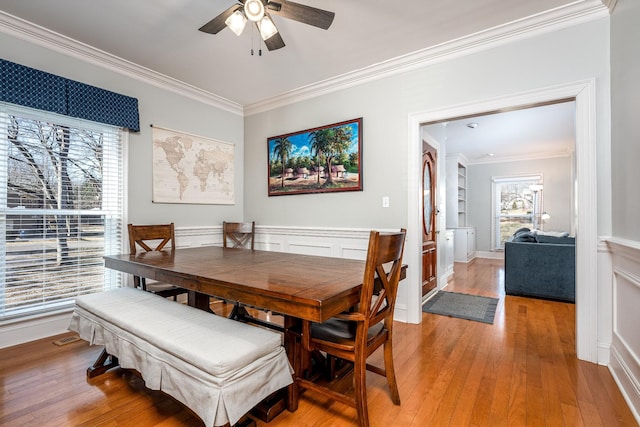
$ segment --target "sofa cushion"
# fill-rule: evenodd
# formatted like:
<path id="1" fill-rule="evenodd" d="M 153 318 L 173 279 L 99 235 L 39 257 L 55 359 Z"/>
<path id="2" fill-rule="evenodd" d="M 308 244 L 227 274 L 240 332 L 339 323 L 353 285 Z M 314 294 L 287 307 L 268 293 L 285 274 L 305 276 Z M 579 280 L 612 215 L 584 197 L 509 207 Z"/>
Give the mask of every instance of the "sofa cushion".
<path id="1" fill-rule="evenodd" d="M 537 235 L 541 235 L 557 237 L 567 237 L 569 236 L 569 232 L 564 231 L 550 231 L 536 230 L 533 232 Z"/>
<path id="2" fill-rule="evenodd" d="M 535 237 L 537 242 L 540 243 L 565 244 L 566 245 L 575 245 L 575 237 L 563 236 L 563 237 L 538 233 Z"/>

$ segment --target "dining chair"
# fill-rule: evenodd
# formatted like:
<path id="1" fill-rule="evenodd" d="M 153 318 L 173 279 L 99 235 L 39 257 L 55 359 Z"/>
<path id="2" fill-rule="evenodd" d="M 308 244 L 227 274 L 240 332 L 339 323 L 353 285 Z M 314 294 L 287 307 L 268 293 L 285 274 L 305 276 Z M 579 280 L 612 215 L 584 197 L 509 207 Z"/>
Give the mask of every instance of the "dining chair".
<path id="1" fill-rule="evenodd" d="M 255 249 L 255 221 L 249 222 L 225 222 L 223 224 L 223 247 L 228 248 L 239 248 L 253 250 Z M 261 308 L 239 303 L 236 300 L 232 309 L 228 317 L 232 319 L 255 324 L 276 330 L 283 331 L 283 327 L 274 321 L 264 320 L 250 313 L 247 309 L 248 308 L 264 312 L 269 312 Z M 270 318 L 280 316 L 276 313 L 271 313 Z M 224 299 L 223 303 L 228 303 Z"/>
<path id="2" fill-rule="evenodd" d="M 366 389 L 366 370 L 386 377 L 390 391 L 391 399 L 396 406 L 401 404 L 394 370 L 392 344 L 393 316 L 395 303 L 401 272 L 406 230 L 402 228 L 400 232 L 392 233 L 370 232 L 365 268 L 359 303 L 349 312 L 342 313 L 322 323 L 316 323 L 305 320 L 302 323 L 302 344 L 305 351 L 315 354 L 321 352 L 353 363 L 353 377 L 355 397 L 339 392 L 328 384 L 324 385 L 306 378 L 301 371 L 304 361 L 296 358 L 296 382 L 300 388 L 318 392 L 328 397 L 357 409 L 359 426 L 369 426 Z M 366 363 L 367 359 L 379 346 L 384 346 L 384 369 Z"/>
<path id="3" fill-rule="evenodd" d="M 229 222 L 223 221 L 222 230 L 224 248 L 238 248 L 254 250 L 255 244 L 255 221 L 249 222 Z M 236 301 L 232 310 L 228 317 L 237 320 L 245 320 L 248 314 L 241 304 Z M 226 299 L 221 301 L 226 304 Z"/>
<path id="4" fill-rule="evenodd" d="M 157 251 L 163 251 L 168 244 L 171 251 L 175 250 L 175 234 L 174 223 L 168 224 L 146 225 L 138 225 L 128 224 L 128 228 L 130 252 L 133 256 L 137 253 L 138 247 L 146 252 Z M 154 293 L 163 297 L 172 297 L 175 301 L 178 295 L 189 293 L 186 289 L 169 284 L 155 281 L 147 281 L 145 277 L 134 276 L 134 284 L 137 288 Z"/>
<path id="5" fill-rule="evenodd" d="M 244 248 L 254 250 L 255 232 L 255 221 L 249 222 L 225 222 L 223 224 L 223 247 L 226 248 L 230 247 L 235 248 Z"/>

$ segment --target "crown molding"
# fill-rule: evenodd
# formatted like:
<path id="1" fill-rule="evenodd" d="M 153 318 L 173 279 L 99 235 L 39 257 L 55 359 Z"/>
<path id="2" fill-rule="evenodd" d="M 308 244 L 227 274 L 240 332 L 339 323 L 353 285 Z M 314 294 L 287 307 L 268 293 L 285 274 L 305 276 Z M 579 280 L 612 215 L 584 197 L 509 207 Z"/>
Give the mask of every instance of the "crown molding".
<path id="1" fill-rule="evenodd" d="M 570 158 L 572 153 L 564 152 L 540 152 L 532 155 L 512 156 L 502 157 L 496 158 L 492 157 L 486 158 L 481 158 L 468 161 L 468 166 L 472 165 L 485 164 L 505 163 L 510 162 L 515 162 L 537 160 L 545 160 L 553 158 Z"/>
<path id="2" fill-rule="evenodd" d="M 609 13 L 613 13 L 614 10 L 617 4 L 617 1 L 619 0 L 601 0 L 604 5 L 609 9 Z"/>
<path id="3" fill-rule="evenodd" d="M 0 12 L 0 32 L 41 46 L 81 60 L 128 77 L 178 94 L 229 112 L 242 116 L 244 108 L 240 104 L 141 66 L 65 36 L 1 11 Z"/>
<path id="4" fill-rule="evenodd" d="M 245 116 L 256 114 L 366 83 L 428 66 L 440 62 L 467 55 L 525 38 L 554 31 L 608 16 L 608 10 L 601 0 L 579 0 L 569 4 L 476 33 L 392 59 L 309 85 L 251 104 L 245 105 Z M 612 3 L 616 0 L 607 0 Z"/>
<path id="5" fill-rule="evenodd" d="M 246 116 L 256 114 L 366 83 L 428 66 L 432 64 L 467 55 L 531 36 L 550 32 L 607 16 L 618 0 L 578 0 L 569 4 L 431 47 L 398 57 L 315 83 L 254 103 L 243 105 L 115 56 L 4 12 L 0 10 L 0 32 L 37 44 L 44 47 L 79 59 L 126 76 L 181 95 L 241 116 Z"/>

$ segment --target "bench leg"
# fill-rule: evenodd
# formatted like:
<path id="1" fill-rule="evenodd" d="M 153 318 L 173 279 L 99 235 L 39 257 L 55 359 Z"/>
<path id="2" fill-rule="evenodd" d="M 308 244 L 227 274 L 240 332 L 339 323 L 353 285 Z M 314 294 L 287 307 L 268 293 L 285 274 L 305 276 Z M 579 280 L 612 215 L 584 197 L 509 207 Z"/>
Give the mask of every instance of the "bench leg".
<path id="1" fill-rule="evenodd" d="M 103 349 L 93 365 L 87 368 L 87 378 L 93 378 L 102 374 L 112 368 L 119 366 L 118 358 L 106 352 L 106 349 Z"/>

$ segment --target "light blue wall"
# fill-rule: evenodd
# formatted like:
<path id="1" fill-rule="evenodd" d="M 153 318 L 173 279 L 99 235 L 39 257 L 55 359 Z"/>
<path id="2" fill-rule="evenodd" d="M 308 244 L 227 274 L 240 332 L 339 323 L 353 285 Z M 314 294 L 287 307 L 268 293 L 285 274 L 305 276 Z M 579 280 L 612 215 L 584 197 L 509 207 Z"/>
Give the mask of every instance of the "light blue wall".
<path id="1" fill-rule="evenodd" d="M 128 157 L 128 221 L 136 223 L 176 222 L 176 227 L 220 225 L 223 220 L 243 219 L 243 162 L 244 148 L 243 117 L 195 100 L 124 75 L 31 43 L 0 33 L 0 57 L 7 60 L 137 98 L 139 103 L 140 119 L 140 133 L 130 133 Z M 235 182 L 236 204 L 231 206 L 213 205 L 152 204 L 152 145 L 151 124 L 203 136 L 235 144 Z"/>
<path id="2" fill-rule="evenodd" d="M 640 39 L 640 3 L 636 0 L 618 0 L 617 4 L 611 19 L 611 83 L 612 113 L 611 117 L 612 127 L 612 161 L 615 166 L 612 173 L 612 195 L 613 236 L 640 242 L 640 227 L 638 222 L 640 209 L 640 192 L 637 187 L 640 180 L 640 79 L 640 51 L 637 44 Z"/>
<path id="3" fill-rule="evenodd" d="M 408 114 L 436 110 L 467 103 L 481 101 L 537 89 L 595 78 L 597 105 L 596 111 L 598 174 L 598 234 L 609 234 L 611 216 L 607 206 L 610 202 L 609 75 L 608 18 L 513 42 L 484 51 L 342 90 L 313 99 L 250 116 L 245 119 L 245 218 L 269 225 L 326 226 L 374 228 L 378 227 L 395 228 L 407 225 Z M 363 116 L 363 192 L 270 197 L 266 196 L 267 156 L 266 141 L 268 137 L 350 119 Z M 390 196 L 390 208 L 382 208 L 381 199 L 385 195 Z"/>

